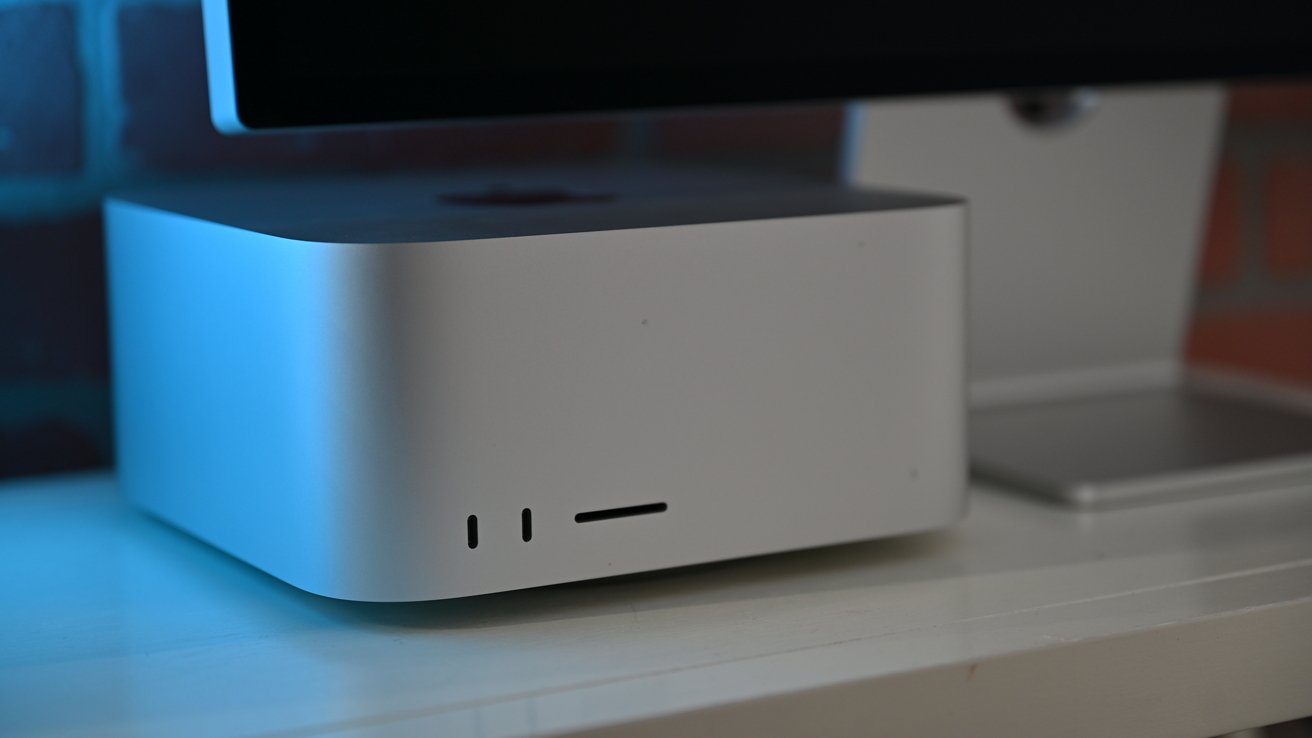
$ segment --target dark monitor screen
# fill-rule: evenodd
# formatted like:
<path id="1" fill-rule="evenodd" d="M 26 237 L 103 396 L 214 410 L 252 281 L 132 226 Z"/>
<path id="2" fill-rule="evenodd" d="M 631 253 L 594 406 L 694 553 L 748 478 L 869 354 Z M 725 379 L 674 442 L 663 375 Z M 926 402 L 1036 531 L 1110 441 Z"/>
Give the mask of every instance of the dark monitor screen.
<path id="1" fill-rule="evenodd" d="M 206 21 L 212 73 L 216 53 L 230 61 L 232 109 L 241 127 L 254 129 L 813 100 L 972 90 L 1235 77 L 1312 71 L 1312 46 L 1307 39 L 1306 4 L 1253 0 L 1243 3 L 1050 3 L 1021 8 L 982 2 L 899 3 L 818 1 L 782 3 L 704 2 L 409 2 L 329 3 L 300 0 L 207 0 Z"/>

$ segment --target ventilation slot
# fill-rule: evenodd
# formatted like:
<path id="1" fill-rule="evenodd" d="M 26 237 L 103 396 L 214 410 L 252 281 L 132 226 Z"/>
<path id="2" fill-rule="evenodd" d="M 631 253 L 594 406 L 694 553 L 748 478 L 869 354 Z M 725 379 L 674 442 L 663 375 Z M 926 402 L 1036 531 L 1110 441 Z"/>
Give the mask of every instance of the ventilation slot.
<path id="1" fill-rule="evenodd" d="M 522 539 L 525 543 L 531 541 L 533 535 L 532 526 L 532 514 L 531 509 L 526 508 L 521 511 L 521 519 Z"/>
<path id="2" fill-rule="evenodd" d="M 575 516 L 575 522 L 582 523 L 666 512 L 668 506 L 665 502 L 592 511 L 580 513 Z"/>
<path id="3" fill-rule="evenodd" d="M 478 519 L 476 515 L 470 515 L 467 519 L 467 541 L 469 549 L 474 549 L 478 547 L 479 540 Z"/>

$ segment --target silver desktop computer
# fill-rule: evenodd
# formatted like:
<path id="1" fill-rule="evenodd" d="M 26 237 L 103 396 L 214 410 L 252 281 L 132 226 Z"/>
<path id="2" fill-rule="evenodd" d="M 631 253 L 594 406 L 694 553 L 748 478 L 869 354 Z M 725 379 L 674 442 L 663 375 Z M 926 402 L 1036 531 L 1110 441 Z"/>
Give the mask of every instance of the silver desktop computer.
<path id="1" fill-rule="evenodd" d="M 203 5 L 214 125 L 232 135 L 522 116 L 616 115 L 658 109 L 853 99 L 842 176 L 835 181 L 668 165 L 531 168 L 199 185 L 117 193 L 106 204 L 120 485 L 139 507 L 300 588 L 345 600 L 398 601 L 456 597 L 902 534 L 949 526 L 966 513 L 967 469 L 1085 506 L 1312 479 L 1312 419 L 1261 392 L 1188 378 L 1178 358 L 1219 116 L 1218 78 L 1312 70 L 1294 8 L 1248 7 L 1242 19 L 1181 7 L 1063 9 L 1060 17 L 958 3 L 923 10 L 824 2 L 810 6 L 680 2 L 591 6 L 438 2 L 409 6 L 208 0 Z"/>

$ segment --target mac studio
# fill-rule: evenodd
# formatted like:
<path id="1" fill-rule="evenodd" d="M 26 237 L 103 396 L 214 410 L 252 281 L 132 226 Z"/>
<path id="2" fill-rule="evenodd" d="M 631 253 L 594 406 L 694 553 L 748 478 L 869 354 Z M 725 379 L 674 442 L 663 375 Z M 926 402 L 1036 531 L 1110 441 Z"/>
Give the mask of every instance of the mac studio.
<path id="1" fill-rule="evenodd" d="M 403 734 L 1050 735 L 1219 735 L 1312 716 L 1312 406 L 1297 340 L 1205 367 L 1185 357 L 1208 352 L 1206 309 L 1259 293 L 1296 311 L 1309 292 L 1292 276 L 1268 296 L 1251 273 L 1230 293 L 1198 292 L 1200 249 L 1222 234 L 1225 159 L 1312 145 L 1305 121 L 1284 120 L 1278 141 L 1237 133 L 1253 114 L 1305 105 L 1312 58 L 1293 11 L 1273 4 L 1179 24 L 1183 8 L 1065 8 L 1062 28 L 1000 8 L 760 7 L 489 8 L 456 2 L 394 8 L 205 0 L 200 10 L 144 3 L 73 15 L 36 7 L 0 11 L 0 25 L 49 23 L 51 37 L 118 39 L 119 58 L 92 44 L 84 104 L 123 130 L 87 133 L 73 202 L 102 202 L 106 291 L 103 449 L 99 472 L 16 476 L 0 499 L 0 537 L 20 546 L 11 591 L 22 593 L 24 642 L 5 647 L 0 724 L 23 734 L 309 734 L 375 730 Z"/>

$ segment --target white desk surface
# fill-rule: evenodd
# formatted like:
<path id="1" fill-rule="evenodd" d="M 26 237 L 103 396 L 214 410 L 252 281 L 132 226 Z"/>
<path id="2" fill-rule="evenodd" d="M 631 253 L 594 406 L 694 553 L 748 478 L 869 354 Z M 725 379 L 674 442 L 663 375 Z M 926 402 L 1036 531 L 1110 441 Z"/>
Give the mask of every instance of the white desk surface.
<path id="1" fill-rule="evenodd" d="M 968 522 L 948 532 L 476 598 L 408 605 L 347 603 L 302 593 L 130 509 L 116 494 L 112 475 L 91 474 L 0 484 L 0 735 L 257 736 L 508 736 L 593 730 L 606 735 L 1132 736 L 1208 735 L 1312 714 L 1312 489 L 1296 489 L 1100 513 L 1078 513 L 996 493 L 977 493 Z"/>

